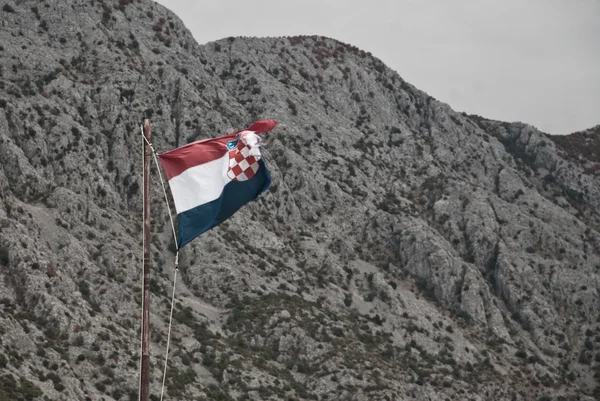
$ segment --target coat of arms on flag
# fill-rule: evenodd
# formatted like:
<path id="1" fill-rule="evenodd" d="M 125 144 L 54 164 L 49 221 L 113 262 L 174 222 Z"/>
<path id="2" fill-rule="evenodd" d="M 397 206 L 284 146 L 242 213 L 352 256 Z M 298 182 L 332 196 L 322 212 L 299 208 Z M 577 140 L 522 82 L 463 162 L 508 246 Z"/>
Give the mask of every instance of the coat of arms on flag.
<path id="1" fill-rule="evenodd" d="M 256 173 L 259 167 L 259 161 L 261 157 L 259 147 L 261 143 L 261 138 L 255 133 L 251 131 L 243 131 L 238 134 L 237 144 L 229 151 L 229 166 L 227 174 L 233 181 L 245 181 L 251 179 Z"/>
<path id="2" fill-rule="evenodd" d="M 255 199 L 268 188 L 271 182 L 271 177 L 261 157 L 260 149 L 261 139 L 259 135 L 268 132 L 276 126 L 278 122 L 271 120 L 257 121 L 246 129 L 220 137 L 197 141 L 159 155 L 159 157 L 171 189 L 177 213 L 178 231 L 178 249 L 199 235 L 229 218 L 245 204 Z"/>

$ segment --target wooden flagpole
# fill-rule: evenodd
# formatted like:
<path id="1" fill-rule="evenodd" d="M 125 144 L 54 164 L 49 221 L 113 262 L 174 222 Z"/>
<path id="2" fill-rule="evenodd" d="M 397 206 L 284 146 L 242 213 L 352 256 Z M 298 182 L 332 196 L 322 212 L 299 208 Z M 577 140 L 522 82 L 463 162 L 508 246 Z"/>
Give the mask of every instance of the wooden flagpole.
<path id="1" fill-rule="evenodd" d="M 150 119 L 145 118 L 143 125 L 143 131 L 145 139 L 144 144 L 143 181 L 143 218 L 144 222 L 143 227 L 144 248 L 143 253 L 143 275 L 142 328 L 142 348 L 140 382 L 140 401 L 149 401 L 149 319 L 150 315 L 149 310 L 150 294 L 149 290 L 150 280 L 150 193 L 149 189 L 150 185 L 151 144 L 151 126 Z"/>

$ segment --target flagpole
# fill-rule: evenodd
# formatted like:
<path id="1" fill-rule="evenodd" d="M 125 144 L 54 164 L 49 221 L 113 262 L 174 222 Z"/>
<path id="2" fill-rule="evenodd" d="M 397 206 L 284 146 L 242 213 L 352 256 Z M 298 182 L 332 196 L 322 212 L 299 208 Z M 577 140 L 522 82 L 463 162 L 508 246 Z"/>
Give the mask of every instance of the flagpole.
<path id="1" fill-rule="evenodd" d="M 143 240 L 144 247 L 143 254 L 143 275 L 142 326 L 142 350 L 141 363 L 140 386 L 140 401 L 149 401 L 149 310 L 150 294 L 149 290 L 150 276 L 150 198 L 149 193 L 151 153 L 150 142 L 151 144 L 151 126 L 150 119 L 145 118 L 143 125 L 143 133 L 145 138 L 144 145 L 143 172 Z"/>

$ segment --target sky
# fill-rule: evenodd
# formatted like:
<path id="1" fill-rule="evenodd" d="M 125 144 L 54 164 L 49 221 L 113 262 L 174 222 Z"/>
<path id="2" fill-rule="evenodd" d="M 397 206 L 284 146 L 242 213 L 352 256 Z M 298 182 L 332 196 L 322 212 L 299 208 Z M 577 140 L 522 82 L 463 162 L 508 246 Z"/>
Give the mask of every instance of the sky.
<path id="1" fill-rule="evenodd" d="M 248 36 L 265 37 L 301 35 L 321 35 L 354 45 L 373 54 L 407 81 L 456 110 L 504 121 L 519 121 L 533 125 L 545 133 L 566 134 L 600 125 L 600 0 L 293 0 L 157 0 L 178 15 L 200 44 L 232 36 Z"/>

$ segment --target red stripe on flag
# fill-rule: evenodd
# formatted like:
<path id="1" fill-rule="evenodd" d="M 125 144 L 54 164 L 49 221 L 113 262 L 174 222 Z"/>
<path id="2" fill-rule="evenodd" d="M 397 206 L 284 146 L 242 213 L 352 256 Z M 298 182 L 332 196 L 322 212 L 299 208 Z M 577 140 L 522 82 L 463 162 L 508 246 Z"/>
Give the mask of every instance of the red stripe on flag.
<path id="1" fill-rule="evenodd" d="M 193 142 L 173 150 L 163 153 L 159 155 L 160 160 L 168 180 L 182 173 L 188 169 L 223 157 L 228 151 L 226 144 L 230 141 L 235 139 L 237 133 L 233 133 L 222 137 L 209 139 Z"/>
<path id="2" fill-rule="evenodd" d="M 264 120 L 256 122 L 249 127 L 224 136 L 197 141 L 158 155 L 168 180 L 182 173 L 188 169 L 223 157 L 228 151 L 226 144 L 230 141 L 235 140 L 238 133 L 245 130 L 253 131 L 259 134 L 267 132 L 274 128 L 278 123 L 273 120 Z"/>
<path id="3" fill-rule="evenodd" d="M 245 130 L 252 131 L 253 131 L 258 134 L 263 133 L 265 133 L 273 129 L 277 124 L 278 123 L 274 120 L 261 120 L 263 121 L 258 121 L 253 124 Z"/>

